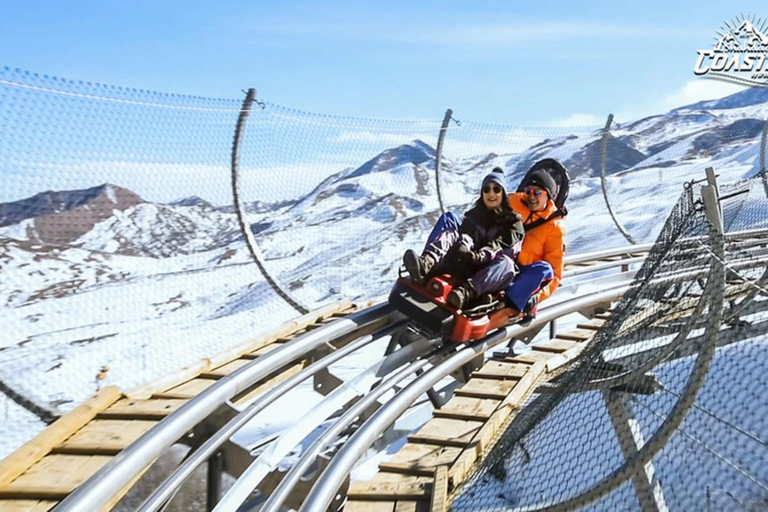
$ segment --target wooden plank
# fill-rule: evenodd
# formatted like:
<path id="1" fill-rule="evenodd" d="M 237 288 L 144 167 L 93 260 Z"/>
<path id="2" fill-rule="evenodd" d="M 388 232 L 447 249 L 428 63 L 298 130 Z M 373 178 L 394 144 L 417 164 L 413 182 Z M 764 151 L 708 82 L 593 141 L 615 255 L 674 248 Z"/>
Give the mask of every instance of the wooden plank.
<path id="1" fill-rule="evenodd" d="M 6 485 L 43 458 L 54 447 L 69 437 L 92 419 L 100 412 L 118 400 L 121 396 L 119 389 L 113 385 L 101 390 L 93 397 L 66 414 L 0 462 L 0 489 Z"/>
<path id="2" fill-rule="evenodd" d="M 428 500 L 430 497 L 432 482 L 427 483 L 425 482 L 414 482 L 410 483 L 404 482 L 351 482 L 347 495 L 351 498 L 357 500 L 398 500 L 402 499 L 417 500 L 419 499 Z M 410 477 L 413 478 L 424 478 L 422 477 Z"/>
<path id="3" fill-rule="evenodd" d="M 354 305 L 349 301 L 343 300 L 312 311 L 280 326 L 256 338 L 249 340 L 234 347 L 224 350 L 213 356 L 193 363 L 173 374 L 159 379 L 125 392 L 126 397 L 140 399 L 146 399 L 151 396 L 177 386 L 198 376 L 201 372 L 210 370 L 238 358 L 247 352 L 251 352 L 272 343 L 277 338 L 304 328 L 320 319 L 328 317 L 341 312 L 351 310 Z"/>
<path id="4" fill-rule="evenodd" d="M 589 345 L 587 344 L 578 344 L 573 347 L 554 357 L 547 361 L 547 372 L 551 372 L 563 365 L 572 361 Z"/>
<path id="5" fill-rule="evenodd" d="M 46 512 L 58 504 L 58 501 L 46 500 L 30 500 L 20 499 L 18 500 L 0 500 L 0 511 L 5 512 Z"/>
<path id="6" fill-rule="evenodd" d="M 277 349 L 283 346 L 283 343 L 272 343 L 270 344 L 243 355 L 248 356 L 259 357 L 269 353 L 276 349 Z"/>
<path id="7" fill-rule="evenodd" d="M 488 419 L 496 408 L 501 402 L 500 400 L 476 398 L 474 397 L 454 396 L 440 409 L 434 411 L 433 416 L 437 417 L 461 419 L 472 420 L 483 420 Z"/>
<path id="8" fill-rule="evenodd" d="M 510 406 L 516 409 L 522 407 L 526 399 L 534 390 L 540 378 L 546 372 L 546 364 L 540 361 L 533 365 L 528 373 L 519 381 L 517 385 L 501 403 L 505 406 Z"/>
<path id="9" fill-rule="evenodd" d="M 463 482 L 472 469 L 479 456 L 479 454 L 477 445 L 473 445 L 471 448 L 465 449 L 449 469 L 449 479 L 453 482 L 454 486 L 459 482 Z"/>
<path id="10" fill-rule="evenodd" d="M 518 382 L 514 380 L 508 381 L 503 381 L 487 379 L 473 378 L 468 381 L 465 385 L 455 391 L 455 396 L 465 396 L 481 398 L 504 399 Z"/>
<path id="11" fill-rule="evenodd" d="M 120 400 L 105 410 L 98 414 L 97 418 L 124 419 L 153 419 L 157 420 L 162 419 L 177 409 L 188 400 L 182 399 L 159 399 L 137 400 L 125 398 Z"/>
<path id="12" fill-rule="evenodd" d="M 149 420 L 121 420 L 105 419 L 92 421 L 60 445 L 53 449 L 54 453 L 116 455 L 157 423 L 157 421 Z"/>
<path id="13" fill-rule="evenodd" d="M 210 369 L 210 362 L 207 358 L 191 364 L 183 368 L 179 372 L 156 379 L 146 384 L 125 392 L 126 396 L 133 399 L 147 399 L 153 396 L 165 398 L 189 398 L 185 397 L 162 395 L 161 392 L 175 387 L 196 377 L 202 372 Z"/>
<path id="14" fill-rule="evenodd" d="M 214 369 L 200 373 L 200 377 L 211 378 L 220 378 L 225 376 L 250 363 L 251 360 L 240 358 L 229 362 Z"/>
<path id="15" fill-rule="evenodd" d="M 448 509 L 448 472 L 446 466 L 440 466 L 435 470 L 435 474 L 430 506 L 430 512 L 446 512 Z"/>
<path id="16" fill-rule="evenodd" d="M 587 322 L 577 324 L 577 328 L 583 329 L 594 330 L 599 330 L 607 321 L 603 319 L 595 318 Z"/>
<path id="17" fill-rule="evenodd" d="M 535 352 L 550 352 L 557 353 L 564 352 L 569 349 L 574 347 L 577 343 L 572 341 L 562 340 L 556 337 L 540 344 L 532 346 L 532 350 Z"/>
<path id="18" fill-rule="evenodd" d="M 413 443 L 406 443 L 390 460 L 379 464 L 379 468 L 383 471 L 415 475 L 416 476 L 431 476 L 435 468 L 441 465 L 451 465 L 463 450 L 459 447 L 452 447 L 427 444 Z"/>
<path id="19" fill-rule="evenodd" d="M 396 505 L 395 501 L 357 501 L 349 500 L 344 507 L 344 512 L 395 512 L 395 507 Z"/>
<path id="20" fill-rule="evenodd" d="M 462 447 L 467 446 L 474 436 L 483 425 L 483 421 L 472 421 L 443 418 L 434 418 L 429 421 L 416 433 L 408 436 L 409 441 L 413 442 L 435 444 L 446 446 L 451 446 Z"/>
<path id="21" fill-rule="evenodd" d="M 187 399 L 192 398 L 203 392 L 204 390 L 213 385 L 217 381 L 203 378 L 195 378 L 166 391 L 160 392 L 153 394 L 153 398 L 180 399 Z"/>
<path id="22" fill-rule="evenodd" d="M 472 373 L 472 378 L 482 378 L 504 380 L 520 379 L 527 372 L 527 365 L 492 360 L 485 363 L 482 368 Z"/>
<path id="23" fill-rule="evenodd" d="M 395 507 L 395 512 L 430 512 L 430 507 L 428 502 L 422 501 L 408 501 L 398 500 Z"/>
<path id="24" fill-rule="evenodd" d="M 589 340 L 595 335 L 595 330 L 577 328 L 564 333 L 558 333 L 556 338 L 563 339 L 572 341 L 583 342 Z"/>
<path id="25" fill-rule="evenodd" d="M 58 500 L 63 499 L 97 471 L 112 458 L 108 456 L 55 455 L 46 456 L 9 484 L 0 489 L 0 498 L 24 498 Z"/>
<path id="26" fill-rule="evenodd" d="M 539 352 L 531 350 L 524 353 L 520 355 L 506 358 L 507 361 L 521 363 L 534 364 L 541 361 L 545 361 L 552 357 L 552 354 L 547 352 Z"/>

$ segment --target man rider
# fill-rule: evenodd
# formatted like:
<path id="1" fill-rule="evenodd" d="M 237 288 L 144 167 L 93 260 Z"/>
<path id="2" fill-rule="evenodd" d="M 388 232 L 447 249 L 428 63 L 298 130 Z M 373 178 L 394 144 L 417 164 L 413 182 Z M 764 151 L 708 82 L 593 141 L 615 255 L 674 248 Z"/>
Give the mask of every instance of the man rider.
<path id="1" fill-rule="evenodd" d="M 558 214 L 558 208 L 554 202 L 557 192 L 556 182 L 546 169 L 560 163 L 547 158 L 534 165 L 522 192 L 508 194 L 510 205 L 522 218 L 526 231 L 521 250 L 517 258 L 520 273 L 505 290 L 507 303 L 529 317 L 534 317 L 538 303 L 551 296 L 561 282 L 563 269 L 563 258 L 565 250 L 565 228 L 562 216 Z"/>

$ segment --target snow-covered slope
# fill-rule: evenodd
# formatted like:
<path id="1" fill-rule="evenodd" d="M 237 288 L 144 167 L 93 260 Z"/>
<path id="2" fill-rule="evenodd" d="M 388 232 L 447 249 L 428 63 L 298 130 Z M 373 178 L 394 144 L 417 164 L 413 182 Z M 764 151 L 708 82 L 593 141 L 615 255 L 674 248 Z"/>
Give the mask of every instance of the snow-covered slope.
<path id="1" fill-rule="evenodd" d="M 45 192 L 24 200 L 0 205 L 0 301 L 5 329 L 0 338 L 0 371 L 17 386 L 41 402 L 61 404 L 62 411 L 94 391 L 93 376 L 103 363 L 113 368 L 106 383 L 129 387 L 253 336 L 291 317 L 295 313 L 272 293 L 247 252 L 231 205 L 213 206 L 204 199 L 206 192 L 168 204 L 154 203 L 116 185 L 105 185 L 84 191 Z M 340 298 L 371 298 L 388 293 L 404 249 L 421 247 L 440 212 L 434 173 L 434 149 L 418 139 L 376 154 L 356 168 L 339 169 L 303 197 L 272 204 L 245 197 L 247 214 L 270 273 L 303 303 L 311 307 Z M 687 180 L 702 179 L 705 166 L 715 166 L 723 183 L 754 174 L 759 167 L 757 143 L 768 108 L 760 92 L 749 91 L 709 104 L 698 104 L 613 127 L 607 149 L 608 193 L 623 225 L 639 240 L 652 241 Z M 573 179 L 566 223 L 568 251 L 572 253 L 626 244 L 606 212 L 599 177 L 601 131 L 545 139 L 522 151 L 462 155 L 444 160 L 439 189 L 446 207 L 459 212 L 477 198 L 479 180 L 496 165 L 505 168 L 511 191 L 531 164 L 542 157 L 557 157 L 570 168 Z"/>

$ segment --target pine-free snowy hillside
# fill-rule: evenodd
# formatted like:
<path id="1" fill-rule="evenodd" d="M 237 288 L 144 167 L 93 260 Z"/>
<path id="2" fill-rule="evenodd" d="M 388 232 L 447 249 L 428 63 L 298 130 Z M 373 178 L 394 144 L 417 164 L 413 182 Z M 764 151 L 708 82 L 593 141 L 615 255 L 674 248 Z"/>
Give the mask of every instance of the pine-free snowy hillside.
<path id="1" fill-rule="evenodd" d="M 246 249 L 231 205 L 213 205 L 202 188 L 192 196 L 168 203 L 153 200 L 151 193 L 131 191 L 117 184 L 74 191 L 46 192 L 0 205 L 0 300 L 5 328 L 0 343 L 0 372 L 8 383 L 40 403 L 57 405 L 63 411 L 86 398 L 96 389 L 93 377 L 103 364 L 112 367 L 105 383 L 125 388 L 142 383 L 253 336 L 296 314 L 269 289 Z M 440 212 L 434 173 L 434 149 L 419 139 L 363 157 L 359 165 L 333 170 L 308 194 L 271 203 L 262 197 L 243 197 L 248 217 L 269 271 L 289 292 L 310 308 L 339 298 L 368 299 L 388 293 L 405 248 L 420 248 Z M 768 108 L 762 92 L 751 90 L 715 102 L 698 104 L 613 127 L 607 153 L 608 192 L 613 206 L 626 229 L 641 241 L 653 241 L 686 181 L 703 179 L 705 167 L 714 166 L 724 183 L 752 175 L 760 169 L 759 140 Z M 571 254 L 627 244 L 607 214 L 600 186 L 601 130 L 541 139 L 522 151 L 447 151 L 439 184 L 446 207 L 460 212 L 477 199 L 480 179 L 496 165 L 505 168 L 509 190 L 513 190 L 532 162 L 544 157 L 558 158 L 571 169 L 572 181 L 566 222 L 568 250 Z M 20 430 L 32 435 L 42 424 L 11 402 L 0 438 L 12 440 L 0 448 L 0 456 L 18 444 Z"/>

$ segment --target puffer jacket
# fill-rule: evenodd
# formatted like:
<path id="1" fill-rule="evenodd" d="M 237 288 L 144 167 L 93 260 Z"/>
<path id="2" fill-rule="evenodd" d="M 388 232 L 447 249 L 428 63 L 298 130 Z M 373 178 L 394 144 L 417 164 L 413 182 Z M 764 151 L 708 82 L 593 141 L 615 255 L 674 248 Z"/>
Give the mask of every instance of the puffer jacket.
<path id="1" fill-rule="evenodd" d="M 460 229 L 461 237 L 469 237 L 472 241 L 468 248 L 476 250 L 481 257 L 481 265 L 487 264 L 501 252 L 514 259 L 521 248 L 521 242 L 525 234 L 523 224 L 513 210 L 507 209 L 497 213 L 489 211 L 482 205 L 478 204 L 465 213 Z"/>
<path id="2" fill-rule="evenodd" d="M 520 266 L 529 265 L 538 261 L 547 261 L 552 267 L 555 277 L 538 292 L 539 302 L 551 296 L 562 280 L 563 266 L 563 259 L 565 251 L 565 227 L 562 217 L 557 217 L 526 232 L 522 244 L 522 248 L 516 260 Z M 509 204 L 514 210 L 522 216 L 523 224 L 528 225 L 538 220 L 547 218 L 556 212 L 557 208 L 553 201 L 549 200 L 545 209 L 539 212 L 532 212 L 525 203 L 525 192 L 508 194 Z"/>

